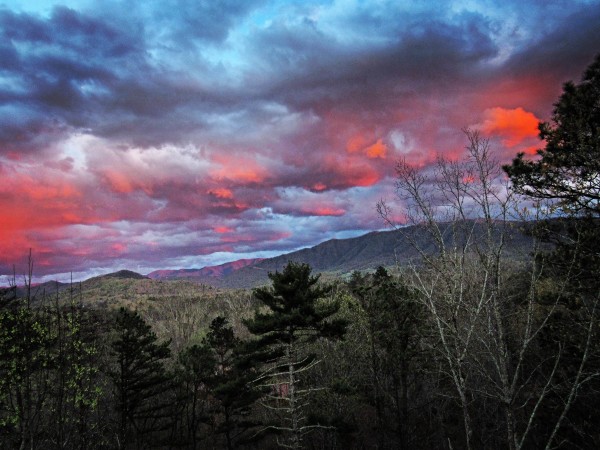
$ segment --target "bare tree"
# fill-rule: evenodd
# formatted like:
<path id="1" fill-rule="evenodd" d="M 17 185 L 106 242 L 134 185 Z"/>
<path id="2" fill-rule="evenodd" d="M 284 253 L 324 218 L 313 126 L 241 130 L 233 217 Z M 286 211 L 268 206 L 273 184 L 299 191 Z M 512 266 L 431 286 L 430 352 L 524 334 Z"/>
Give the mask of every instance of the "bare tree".
<path id="1" fill-rule="evenodd" d="M 464 432 L 464 447 L 468 449 L 479 446 L 474 442 L 474 405 L 482 401 L 495 404 L 504 428 L 505 444 L 509 449 L 519 449 L 524 446 L 542 404 L 555 388 L 557 369 L 561 362 L 562 354 L 560 346 L 548 360 L 533 365 L 528 359 L 533 352 L 537 337 L 559 306 L 560 292 L 556 293 L 552 302 L 540 305 L 535 296 L 542 269 L 536 260 L 525 255 L 507 254 L 508 242 L 521 236 L 518 230 L 524 217 L 518 199 L 491 153 L 489 142 L 475 131 L 464 130 L 468 141 L 466 158 L 456 161 L 439 158 L 435 167 L 428 172 L 420 171 L 401 161 L 397 164 L 396 196 L 403 202 L 407 224 L 416 225 L 419 233 L 405 231 L 404 235 L 420 253 L 420 262 L 409 268 L 411 280 L 429 314 L 431 325 L 437 337 L 436 348 L 440 357 L 442 372 L 451 382 L 461 407 Z M 550 448 L 556 434 L 573 402 L 581 383 L 585 382 L 584 367 L 589 356 L 590 340 L 593 334 L 596 301 L 590 307 L 587 324 L 588 330 L 576 375 L 572 380 L 562 410 L 557 414 L 555 427 L 548 437 L 546 447 Z M 528 269 L 528 278 L 517 293 L 513 287 L 516 268 L 520 264 Z M 401 230 L 393 221 L 390 207 L 383 200 L 377 204 L 378 212 L 387 223 Z M 426 247 L 420 233 L 429 233 L 435 245 L 434 249 Z M 534 254 L 539 250 L 537 240 L 521 240 L 529 243 L 528 253 Z"/>

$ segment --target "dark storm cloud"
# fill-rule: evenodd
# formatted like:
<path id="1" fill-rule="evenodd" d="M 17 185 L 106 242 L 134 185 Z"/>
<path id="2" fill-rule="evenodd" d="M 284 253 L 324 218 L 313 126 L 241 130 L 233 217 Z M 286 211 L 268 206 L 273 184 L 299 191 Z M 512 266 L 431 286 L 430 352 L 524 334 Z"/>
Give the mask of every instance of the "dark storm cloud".
<path id="1" fill-rule="evenodd" d="M 402 28 L 398 25 L 398 31 L 391 35 L 382 36 L 384 42 L 362 45 L 346 44 L 332 40 L 307 21 L 293 28 L 280 25 L 275 25 L 258 36 L 254 43 L 259 62 L 268 66 L 272 78 L 264 79 L 265 91 L 268 84 L 273 86 L 268 94 L 300 109 L 318 106 L 345 108 L 367 108 L 389 103 L 406 94 L 424 88 L 438 88 L 476 77 L 481 71 L 481 65 L 496 55 L 498 50 L 490 37 L 491 24 L 478 15 L 468 13 L 456 25 L 429 20 Z"/>
<path id="2" fill-rule="evenodd" d="M 564 15 L 555 27 L 539 35 L 526 47 L 512 55 L 498 76 L 512 76 L 516 78 L 525 76 L 539 78 L 550 83 L 556 83 L 554 90 L 560 89 L 561 84 L 581 72 L 581 67 L 587 66 L 600 51 L 600 5 L 591 5 L 575 12 Z"/>
<path id="3" fill-rule="evenodd" d="M 10 82 L 0 91 L 0 99 L 13 110 L 9 123 L 0 125 L 1 149 L 14 148 L 31 149 L 36 143 L 28 139 L 33 125 L 36 136 L 45 129 L 56 130 L 58 124 L 61 128 L 87 131 L 100 136 L 109 137 L 113 136 L 133 144 L 156 145 L 185 138 L 187 133 L 203 127 L 203 111 L 214 113 L 228 107 L 229 99 L 212 86 L 184 85 L 178 80 L 183 74 L 149 58 L 147 43 L 136 26 L 129 27 L 129 22 L 110 23 L 63 7 L 57 7 L 47 20 L 25 14 L 18 14 L 5 10 L 0 13 L 0 36 L 5 44 L 0 49 L 0 68 Z M 196 16 L 186 17 L 188 21 L 200 17 L 209 22 L 219 23 L 208 33 L 215 38 L 238 14 L 247 9 L 249 5 L 224 15 L 219 13 L 227 10 L 212 10 L 205 18 L 202 7 Z M 204 23 L 198 23 L 199 30 L 206 30 Z M 169 30 L 180 29 L 172 23 Z M 202 71 L 204 67 L 195 67 L 194 70 Z M 58 138 L 50 133 L 46 138 Z"/>
<path id="4" fill-rule="evenodd" d="M 11 57 L 0 59 L 0 68 L 8 81 L 2 93 L 5 106 L 12 109 L 8 128 L 0 125 L 0 148 L 27 148 L 38 143 L 27 138 L 43 135 L 51 141 L 57 138 L 54 130 L 87 127 L 91 125 L 91 118 L 101 105 L 106 92 L 110 92 L 110 84 L 119 77 L 106 67 L 117 67 L 133 56 L 139 54 L 142 47 L 130 36 L 124 35 L 103 22 L 65 8 L 55 8 L 50 18 L 44 20 L 25 14 L 16 14 L 5 10 L 0 13 L 0 36 L 5 43 L 3 53 Z"/>

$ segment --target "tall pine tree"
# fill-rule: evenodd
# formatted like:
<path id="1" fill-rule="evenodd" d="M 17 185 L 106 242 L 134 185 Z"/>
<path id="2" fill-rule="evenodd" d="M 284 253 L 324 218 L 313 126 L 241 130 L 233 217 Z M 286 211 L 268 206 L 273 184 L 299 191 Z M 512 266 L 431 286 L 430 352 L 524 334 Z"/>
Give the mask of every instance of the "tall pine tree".
<path id="1" fill-rule="evenodd" d="M 164 366 L 164 361 L 170 357 L 169 342 L 158 343 L 156 335 L 152 332 L 151 328 L 138 313 L 122 307 L 117 314 L 115 325 L 116 336 L 112 344 L 115 366 L 110 372 L 115 388 L 115 399 L 118 424 L 118 447 L 125 449 L 133 447 L 148 448 L 152 432 L 159 432 L 169 426 L 169 420 L 173 417 L 169 392 L 172 386 L 171 379 Z"/>
<path id="2" fill-rule="evenodd" d="M 267 428 L 282 435 L 283 439 L 277 439 L 280 444 L 290 448 L 301 448 L 303 436 L 322 425 L 317 423 L 308 423 L 306 416 L 306 408 L 309 404 L 309 395 L 316 389 L 303 384 L 303 374 L 319 362 L 311 352 L 308 343 L 320 338 L 340 338 L 345 334 L 346 321 L 332 318 L 340 307 L 339 303 L 328 299 L 332 287 L 317 284 L 320 276 L 311 276 L 311 269 L 309 265 L 290 262 L 282 271 L 268 274 L 273 286 L 256 289 L 253 295 L 267 307 L 265 312 L 256 312 L 254 318 L 245 322 L 249 331 L 259 337 L 254 343 L 264 368 L 262 375 L 258 378 L 259 383 L 271 390 L 265 399 L 265 405 L 278 416 L 278 420 Z"/>

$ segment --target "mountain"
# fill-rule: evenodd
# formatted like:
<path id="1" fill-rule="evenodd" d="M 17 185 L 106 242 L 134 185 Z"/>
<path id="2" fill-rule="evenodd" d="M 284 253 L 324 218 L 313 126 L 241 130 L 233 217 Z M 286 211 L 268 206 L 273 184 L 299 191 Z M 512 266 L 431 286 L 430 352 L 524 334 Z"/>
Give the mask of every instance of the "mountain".
<path id="1" fill-rule="evenodd" d="M 167 274 L 167 279 L 183 278 L 208 284 L 216 287 L 247 288 L 268 283 L 268 273 L 280 270 L 290 261 L 308 263 L 315 272 L 325 272 L 340 276 L 356 270 L 365 270 L 383 266 L 403 265 L 420 260 L 420 255 L 414 244 L 427 252 L 435 252 L 434 241 L 424 227 L 412 226 L 396 230 L 373 232 L 354 238 L 329 240 L 310 248 L 303 249 L 275 257 L 261 260 L 242 260 L 213 267 L 175 271 Z M 528 250 L 531 239 L 522 232 L 522 223 L 512 223 L 510 237 L 506 242 L 505 251 L 506 256 L 518 256 L 520 252 Z M 464 228 L 480 236 L 484 231 L 483 225 L 477 222 L 467 222 Z M 447 242 L 451 239 L 450 226 L 441 224 L 441 228 Z M 159 277 L 154 271 L 149 277 Z"/>
<path id="2" fill-rule="evenodd" d="M 419 263 L 421 257 L 414 244 L 427 253 L 435 253 L 434 241 L 425 228 L 419 225 L 391 231 L 370 232 L 362 236 L 346 239 L 332 239 L 311 247 L 267 259 L 243 259 L 219 265 L 197 269 L 157 270 L 145 276 L 129 270 L 124 270 L 95 277 L 73 285 L 54 281 L 32 286 L 32 294 L 38 298 L 52 298 L 57 295 L 79 295 L 80 288 L 87 298 L 93 298 L 96 303 L 110 305 L 124 303 L 114 298 L 139 299 L 150 299 L 173 295 L 173 291 L 195 293 L 198 289 L 203 293 L 212 288 L 250 288 L 269 283 L 268 273 L 282 270 L 289 261 L 307 263 L 317 272 L 334 277 L 348 275 L 355 270 L 367 270 L 382 266 L 405 265 L 409 263 Z M 512 258 L 520 258 L 531 250 L 531 238 L 523 232 L 524 224 L 515 222 L 507 225 L 512 229 L 505 244 L 505 255 Z M 473 221 L 465 223 L 464 229 L 480 237 L 485 230 L 482 224 Z M 451 242 L 452 233 L 449 225 L 440 225 L 447 244 Z M 17 290 L 20 297 L 26 294 L 25 288 L 21 287 Z"/>
<path id="3" fill-rule="evenodd" d="M 140 274 L 133 271 L 127 270 L 120 270 L 116 272 L 103 275 L 89 279 L 88 281 L 93 280 L 97 278 L 107 278 L 128 279 L 147 279 L 148 277 Z"/>
<path id="4" fill-rule="evenodd" d="M 221 278 L 245 267 L 253 265 L 263 260 L 263 258 L 258 258 L 256 259 L 242 259 L 215 266 L 209 266 L 198 269 L 161 270 L 154 271 L 148 274 L 147 277 L 157 280 L 171 280 L 182 279 L 202 282 L 206 281 L 210 282 L 210 278 Z"/>

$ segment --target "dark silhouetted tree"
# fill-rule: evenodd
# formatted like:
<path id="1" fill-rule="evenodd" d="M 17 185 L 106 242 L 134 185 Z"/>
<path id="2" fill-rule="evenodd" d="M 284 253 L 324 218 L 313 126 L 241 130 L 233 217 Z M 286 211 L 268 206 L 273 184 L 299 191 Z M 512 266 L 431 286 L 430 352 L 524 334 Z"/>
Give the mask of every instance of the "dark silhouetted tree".
<path id="1" fill-rule="evenodd" d="M 118 448 L 129 448 L 134 444 L 139 448 L 147 448 L 151 433 L 161 431 L 168 427 L 168 423 L 173 414 L 170 409 L 172 397 L 168 394 L 172 387 L 171 379 L 164 366 L 165 360 L 170 357 L 169 342 L 158 343 L 156 336 L 138 313 L 124 308 L 119 309 L 114 326 L 116 334 L 112 347 L 116 367 L 110 372 L 115 387 L 115 405 L 118 418 Z"/>
<path id="2" fill-rule="evenodd" d="M 546 142 L 546 147 L 537 151 L 539 158 L 532 160 L 526 159 L 523 153 L 518 154 L 511 164 L 504 167 L 517 191 L 535 199 L 547 199 L 555 201 L 555 206 L 568 213 L 598 217 L 600 212 L 600 54 L 587 69 L 580 84 L 575 84 L 571 81 L 564 84 L 563 93 L 555 105 L 552 118 L 553 123 L 543 122 L 539 124 L 540 138 Z"/>
<path id="3" fill-rule="evenodd" d="M 425 325 L 425 312 L 421 303 L 417 301 L 415 292 L 388 273 L 386 269 L 380 266 L 372 276 L 361 278 L 360 273 L 353 274 L 350 284 L 352 291 L 358 299 L 367 319 L 371 366 L 371 392 L 369 398 L 374 404 L 377 417 L 377 428 L 378 447 L 388 448 L 387 436 L 391 430 L 395 436 L 392 445 L 396 448 L 411 448 L 409 428 L 409 398 L 414 385 L 418 383 L 419 373 L 417 360 L 422 352 L 421 342 Z"/>

